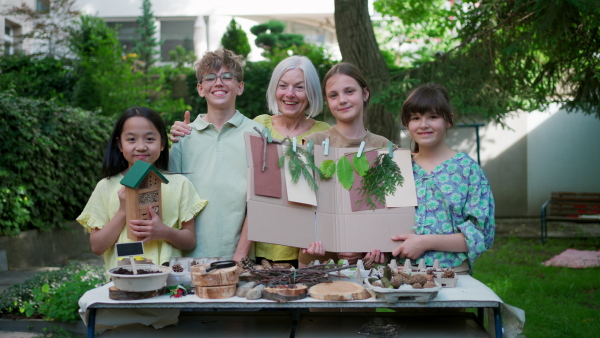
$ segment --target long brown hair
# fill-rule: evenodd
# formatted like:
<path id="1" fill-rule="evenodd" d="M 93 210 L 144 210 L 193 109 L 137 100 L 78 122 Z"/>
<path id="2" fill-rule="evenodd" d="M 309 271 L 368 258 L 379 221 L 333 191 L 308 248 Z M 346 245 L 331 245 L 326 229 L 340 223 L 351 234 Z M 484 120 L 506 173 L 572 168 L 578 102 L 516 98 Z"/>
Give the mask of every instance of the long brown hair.
<path id="1" fill-rule="evenodd" d="M 329 79 L 335 75 L 339 74 L 346 75 L 356 80 L 359 85 L 364 92 L 365 88 L 369 94 L 367 98 L 363 103 L 363 113 L 365 113 L 371 96 L 369 88 L 366 80 L 361 71 L 354 65 L 346 62 L 342 62 L 335 65 L 329 70 L 323 79 L 322 84 L 322 89 L 323 95 L 326 101 L 326 84 Z"/>

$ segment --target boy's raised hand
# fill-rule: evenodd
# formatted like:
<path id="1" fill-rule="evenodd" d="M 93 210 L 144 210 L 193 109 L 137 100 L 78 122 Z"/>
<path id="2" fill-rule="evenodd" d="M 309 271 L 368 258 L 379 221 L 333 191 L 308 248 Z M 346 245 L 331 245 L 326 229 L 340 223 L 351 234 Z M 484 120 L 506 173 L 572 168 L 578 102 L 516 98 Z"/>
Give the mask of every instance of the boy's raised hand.
<path id="1" fill-rule="evenodd" d="M 187 111 L 184 114 L 184 121 L 175 121 L 170 131 L 170 137 L 171 141 L 175 143 L 179 141 L 179 137 L 185 137 L 185 135 L 189 135 L 191 133 L 191 129 L 193 129 L 189 126 L 190 122 L 190 113 L 191 112 Z"/>
<path id="2" fill-rule="evenodd" d="M 142 242 L 146 242 L 151 240 L 160 239 L 166 239 L 168 235 L 171 228 L 165 225 L 160 217 L 156 213 L 152 207 L 153 206 L 148 206 L 151 217 L 151 220 L 131 220 L 129 225 L 133 232 L 133 234 L 139 238 L 143 238 Z"/>

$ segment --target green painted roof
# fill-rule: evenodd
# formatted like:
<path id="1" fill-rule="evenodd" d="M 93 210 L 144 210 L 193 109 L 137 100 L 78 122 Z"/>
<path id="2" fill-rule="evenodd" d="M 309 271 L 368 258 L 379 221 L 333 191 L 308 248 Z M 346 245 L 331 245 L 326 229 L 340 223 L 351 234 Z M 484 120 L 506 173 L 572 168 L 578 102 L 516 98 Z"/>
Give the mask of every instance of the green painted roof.
<path id="1" fill-rule="evenodd" d="M 143 180 L 150 172 L 154 172 L 163 182 L 163 183 L 168 184 L 168 180 L 164 177 L 158 169 L 151 164 L 138 159 L 123 178 L 120 183 L 130 188 L 137 189 Z"/>

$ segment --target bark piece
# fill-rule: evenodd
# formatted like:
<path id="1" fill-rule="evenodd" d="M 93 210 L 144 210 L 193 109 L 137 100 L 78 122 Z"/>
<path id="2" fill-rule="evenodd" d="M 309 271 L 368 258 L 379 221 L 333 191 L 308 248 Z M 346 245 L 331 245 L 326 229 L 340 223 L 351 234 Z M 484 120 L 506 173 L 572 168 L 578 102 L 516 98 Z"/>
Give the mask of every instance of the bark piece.
<path id="1" fill-rule="evenodd" d="M 357 300 L 366 299 L 371 297 L 370 293 L 362 286 L 356 283 L 345 281 L 334 281 L 330 283 L 320 283 L 314 286 L 309 289 L 309 295 L 313 298 L 323 300 L 338 301 Z"/>
<path id="2" fill-rule="evenodd" d="M 212 299 L 219 299 L 230 298 L 235 296 L 236 290 L 236 285 L 214 286 L 196 286 L 196 295 L 201 298 Z"/>
<path id="3" fill-rule="evenodd" d="M 207 272 L 203 271 L 195 272 L 195 270 L 192 270 L 192 284 L 203 287 L 210 286 L 236 285 L 239 281 L 238 267 L 228 267 L 230 268 L 217 269 Z"/>
<path id="4" fill-rule="evenodd" d="M 265 299 L 277 301 L 291 301 L 296 300 L 303 299 L 307 297 L 307 286 L 303 284 L 295 284 L 290 286 L 284 286 L 268 287 L 263 290 L 263 298 Z"/>

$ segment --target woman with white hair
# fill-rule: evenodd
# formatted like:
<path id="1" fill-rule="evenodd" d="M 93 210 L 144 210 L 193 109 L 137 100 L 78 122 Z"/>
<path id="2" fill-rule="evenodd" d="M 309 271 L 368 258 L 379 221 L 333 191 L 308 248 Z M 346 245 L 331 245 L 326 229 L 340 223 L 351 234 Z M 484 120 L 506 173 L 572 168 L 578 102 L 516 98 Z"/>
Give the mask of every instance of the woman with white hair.
<path id="1" fill-rule="evenodd" d="M 323 105 L 319 76 L 313 64 L 307 57 L 294 55 L 282 60 L 273 71 L 266 95 L 269 110 L 272 115 L 268 114 L 257 116 L 254 120 L 260 123 L 270 130 L 272 136 L 279 139 L 295 137 L 299 140 L 312 133 L 329 129 L 329 125 L 323 122 L 317 121 L 311 118 L 321 113 Z"/>
<path id="2" fill-rule="evenodd" d="M 280 139 L 296 137 L 299 143 L 305 137 L 313 133 L 327 130 L 332 127 L 325 122 L 317 121 L 312 118 L 321 113 L 323 106 L 323 100 L 319 76 L 313 64 L 307 57 L 294 55 L 282 60 L 273 71 L 266 95 L 269 110 L 271 114 L 258 115 L 254 120 L 269 129 L 273 138 Z M 299 249 L 294 247 L 258 242 L 255 245 L 255 255 L 258 263 L 263 259 L 278 263 L 289 263 L 298 268 Z M 172 142 L 178 142 L 178 137 L 183 137 L 189 133 L 189 112 L 185 112 L 185 122 L 177 121 L 172 127 L 170 133 Z M 325 252 L 323 248 L 314 243 L 311 252 L 318 250 Z"/>

